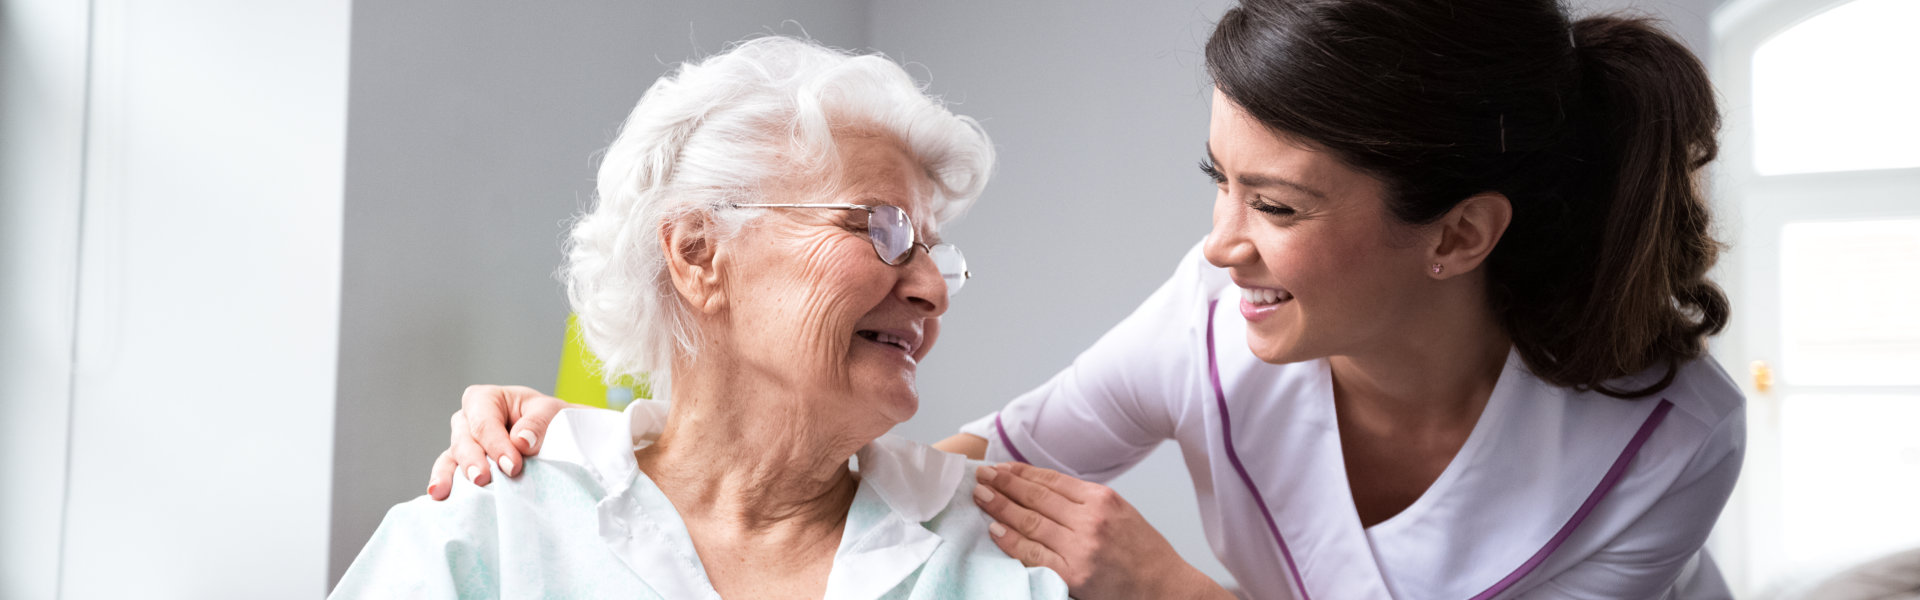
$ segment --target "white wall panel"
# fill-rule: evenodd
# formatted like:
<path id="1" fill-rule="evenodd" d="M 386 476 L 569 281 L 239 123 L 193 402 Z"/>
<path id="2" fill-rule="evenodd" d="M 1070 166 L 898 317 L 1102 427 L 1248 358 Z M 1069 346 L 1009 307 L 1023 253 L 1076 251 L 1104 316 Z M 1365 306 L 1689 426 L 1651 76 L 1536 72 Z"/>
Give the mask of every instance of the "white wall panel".
<path id="1" fill-rule="evenodd" d="M 0 598 L 48 598 L 56 593 L 61 517 L 66 479 L 68 416 L 82 179 L 88 3 L 63 0 L 0 0 L 0 383 L 0 457 L 7 457 L 7 473 L 0 487 Z"/>
<path id="2" fill-rule="evenodd" d="M 185 0 L 161 4 L 123 0 L 96 0 L 89 142 L 69 502 L 62 576 L 63 598 L 227 598 L 312 597 L 324 592 L 339 284 L 341 190 L 345 137 L 349 5 L 343 0 L 247 1 Z"/>

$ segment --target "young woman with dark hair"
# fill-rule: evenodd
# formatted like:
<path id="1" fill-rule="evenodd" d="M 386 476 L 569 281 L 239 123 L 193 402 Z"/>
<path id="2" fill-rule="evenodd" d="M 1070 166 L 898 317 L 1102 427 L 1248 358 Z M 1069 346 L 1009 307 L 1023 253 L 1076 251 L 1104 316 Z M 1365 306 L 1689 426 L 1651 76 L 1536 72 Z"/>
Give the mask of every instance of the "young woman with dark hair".
<path id="1" fill-rule="evenodd" d="M 1726 296 L 1705 276 L 1718 252 L 1699 172 L 1716 154 L 1718 115 L 1703 66 L 1683 46 L 1645 20 L 1610 16 L 1572 20 L 1555 0 L 1246 0 L 1223 16 L 1205 50 L 1216 88 L 1204 172 L 1218 187 L 1212 232 L 1145 303 L 1057 376 L 941 444 L 944 449 L 1007 464 L 980 468 L 975 498 L 997 522 L 990 529 L 1009 555 L 1060 572 L 1077 598 L 1228 597 L 1182 558 L 1123 500 L 1103 485 L 1170 438 L 1182 445 L 1212 547 L 1248 596 L 1260 598 L 1609 598 L 1726 597 L 1725 585 L 1701 548 L 1736 481 L 1743 456 L 1744 398 L 1704 348 L 1730 317 Z M 438 478 L 492 454 L 517 458 L 537 445 L 507 436 L 502 417 L 514 414 L 516 436 L 536 435 L 558 402 L 479 387 L 456 417 L 476 424 L 436 468 Z"/>

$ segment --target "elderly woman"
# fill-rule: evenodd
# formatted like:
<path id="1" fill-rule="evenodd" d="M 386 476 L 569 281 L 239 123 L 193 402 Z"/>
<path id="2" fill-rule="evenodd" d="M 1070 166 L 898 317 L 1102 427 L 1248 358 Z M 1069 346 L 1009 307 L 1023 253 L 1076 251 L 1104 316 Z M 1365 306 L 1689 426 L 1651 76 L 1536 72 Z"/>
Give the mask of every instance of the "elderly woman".
<path id="1" fill-rule="evenodd" d="M 971 499 L 973 471 L 964 458 L 884 434 L 917 410 L 916 367 L 933 345 L 950 295 L 967 277 L 958 250 L 939 241 L 938 229 L 978 196 L 992 163 L 991 146 L 975 122 L 952 114 L 920 92 L 902 68 L 878 56 L 850 56 L 795 39 L 768 37 L 748 42 L 658 80 L 639 102 L 600 167 L 598 204 L 574 226 L 564 276 L 586 342 L 613 376 L 648 373 L 662 402 L 637 402 L 624 414 L 569 410 L 552 422 L 540 455 L 520 467 L 501 461 L 497 486 L 473 487 L 473 469 L 447 504 L 420 499 L 394 507 L 335 591 L 336 596 L 783 598 L 1065 597 L 1063 580 L 1047 569 L 1025 567 L 999 550 L 988 535 L 989 521 Z"/>

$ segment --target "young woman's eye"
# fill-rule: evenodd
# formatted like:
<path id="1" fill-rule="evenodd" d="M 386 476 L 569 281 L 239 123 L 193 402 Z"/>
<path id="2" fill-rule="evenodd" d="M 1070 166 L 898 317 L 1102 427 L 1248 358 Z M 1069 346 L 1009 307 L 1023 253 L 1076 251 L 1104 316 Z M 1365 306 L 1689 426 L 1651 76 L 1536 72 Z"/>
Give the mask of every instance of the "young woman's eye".
<path id="1" fill-rule="evenodd" d="M 1256 198 L 1248 202 L 1248 206 L 1257 211 L 1270 215 L 1280 217 L 1286 217 L 1296 215 L 1295 209 L 1284 205 L 1275 204 L 1260 198 Z"/>
<path id="2" fill-rule="evenodd" d="M 1204 159 L 1198 163 L 1200 171 L 1216 184 L 1222 184 L 1226 182 L 1226 178 L 1224 176 L 1210 160 Z"/>

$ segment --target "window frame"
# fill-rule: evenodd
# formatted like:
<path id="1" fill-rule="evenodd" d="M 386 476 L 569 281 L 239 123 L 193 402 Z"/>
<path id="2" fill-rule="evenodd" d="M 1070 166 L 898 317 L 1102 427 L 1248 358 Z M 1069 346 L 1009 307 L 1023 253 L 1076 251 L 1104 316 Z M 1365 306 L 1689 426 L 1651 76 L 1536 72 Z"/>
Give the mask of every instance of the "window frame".
<path id="1" fill-rule="evenodd" d="M 1777 591 L 1780 571 L 1787 567 L 1780 549 L 1783 532 L 1781 430 L 1782 400 L 1790 394 L 1920 395 L 1920 386 L 1865 386 L 1797 385 L 1775 373 L 1768 391 L 1758 389 L 1755 365 L 1763 361 L 1777 374 L 1782 366 L 1780 248 L 1784 225 L 1795 222 L 1920 218 L 1920 168 L 1883 169 L 1762 175 L 1756 169 L 1752 105 L 1754 52 L 1769 40 L 1804 21 L 1854 0 L 1731 0 L 1716 10 L 1711 21 L 1712 51 L 1709 69 L 1722 101 L 1722 154 L 1709 175 L 1721 230 L 1730 247 L 1714 274 L 1729 294 L 1735 313 L 1727 332 L 1713 340 L 1713 352 L 1748 397 L 1748 446 L 1743 475 L 1709 545 L 1737 598 Z"/>

